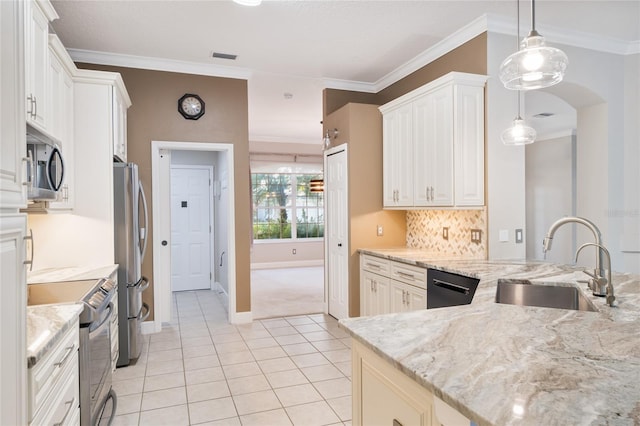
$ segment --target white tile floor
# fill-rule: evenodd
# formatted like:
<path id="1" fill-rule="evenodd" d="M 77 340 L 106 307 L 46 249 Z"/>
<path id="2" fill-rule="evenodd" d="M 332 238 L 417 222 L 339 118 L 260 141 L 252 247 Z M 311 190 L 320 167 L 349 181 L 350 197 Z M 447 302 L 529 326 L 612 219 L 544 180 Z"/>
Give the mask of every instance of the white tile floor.
<path id="1" fill-rule="evenodd" d="M 146 336 L 143 352 L 136 365 L 117 369 L 113 378 L 113 387 L 119 397 L 113 425 L 294 425 L 311 426 L 316 425 L 351 424 L 351 366 L 348 334 L 338 327 L 336 319 L 322 314 L 257 320 L 250 324 L 231 326 L 226 319 L 227 315 L 215 292 L 207 291 L 174 293 L 174 323 L 165 326 L 161 333 Z"/>

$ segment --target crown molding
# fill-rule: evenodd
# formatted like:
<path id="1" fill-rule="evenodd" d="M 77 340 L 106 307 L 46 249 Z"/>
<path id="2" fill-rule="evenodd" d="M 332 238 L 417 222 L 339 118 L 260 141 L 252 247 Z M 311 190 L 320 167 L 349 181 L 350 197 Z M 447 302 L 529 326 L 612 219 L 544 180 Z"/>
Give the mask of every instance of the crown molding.
<path id="1" fill-rule="evenodd" d="M 251 77 L 252 71 L 245 68 L 221 66 L 217 65 L 149 57 L 144 57 L 131 55 L 75 49 L 68 49 L 71 58 L 76 62 L 126 67 L 182 73 L 247 80 Z"/>
<path id="2" fill-rule="evenodd" d="M 323 79 L 323 87 L 331 89 L 346 90 L 362 92 L 369 93 L 377 93 L 378 89 L 374 83 L 336 79 Z"/>

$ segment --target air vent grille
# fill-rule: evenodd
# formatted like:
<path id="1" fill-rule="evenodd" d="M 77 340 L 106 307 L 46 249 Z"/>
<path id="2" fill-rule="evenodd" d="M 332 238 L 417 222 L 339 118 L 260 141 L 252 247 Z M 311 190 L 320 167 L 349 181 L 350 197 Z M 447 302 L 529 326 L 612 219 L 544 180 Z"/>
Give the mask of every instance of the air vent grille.
<path id="1" fill-rule="evenodd" d="M 238 55 L 225 53 L 217 52 L 213 52 L 212 57 L 215 58 L 231 60 L 236 60 L 237 56 Z"/>

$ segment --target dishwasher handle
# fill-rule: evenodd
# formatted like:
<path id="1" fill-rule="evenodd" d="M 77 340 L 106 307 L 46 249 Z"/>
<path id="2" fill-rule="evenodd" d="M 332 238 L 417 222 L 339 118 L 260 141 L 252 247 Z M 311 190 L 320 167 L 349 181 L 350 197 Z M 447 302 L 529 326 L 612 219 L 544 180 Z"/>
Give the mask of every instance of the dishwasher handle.
<path id="1" fill-rule="evenodd" d="M 449 290 L 461 293 L 465 295 L 469 295 L 470 291 L 470 289 L 466 287 L 436 279 L 435 278 L 432 280 L 434 285 Z"/>

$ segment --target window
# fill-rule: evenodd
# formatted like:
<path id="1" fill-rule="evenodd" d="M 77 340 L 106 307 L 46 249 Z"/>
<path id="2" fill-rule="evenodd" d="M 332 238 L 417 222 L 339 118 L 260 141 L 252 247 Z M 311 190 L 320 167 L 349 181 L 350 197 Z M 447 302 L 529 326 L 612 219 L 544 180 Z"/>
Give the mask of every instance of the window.
<path id="1" fill-rule="evenodd" d="M 322 238 L 324 236 L 323 197 L 323 192 L 309 192 L 309 180 L 322 177 L 317 174 L 289 173 L 252 173 L 253 223 L 254 240 L 269 240 Z"/>

